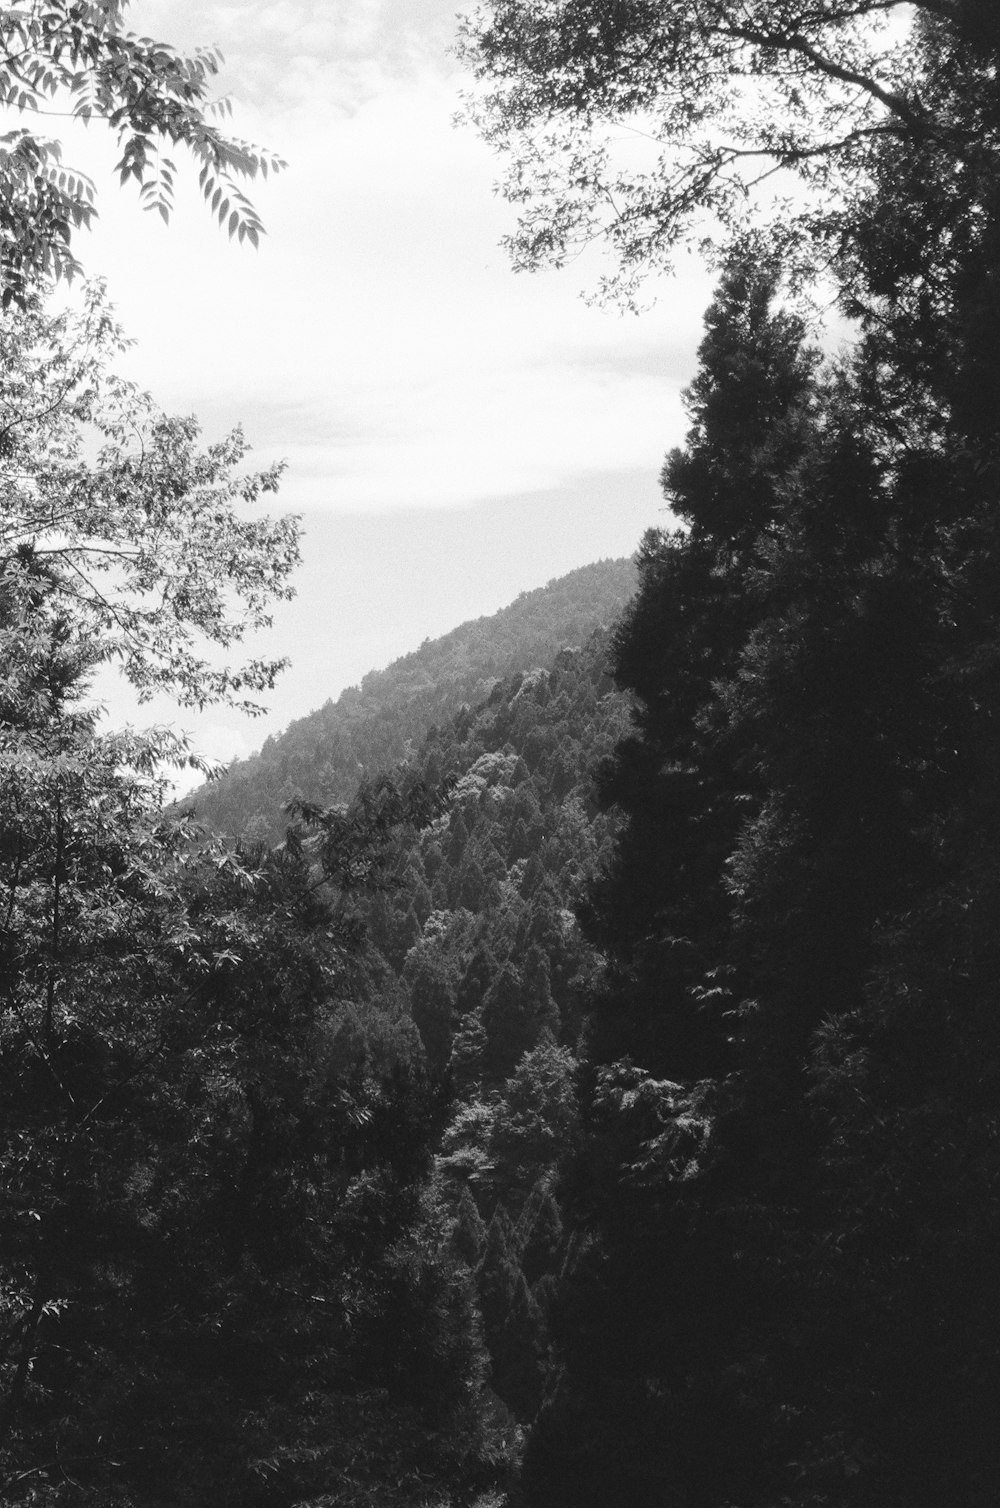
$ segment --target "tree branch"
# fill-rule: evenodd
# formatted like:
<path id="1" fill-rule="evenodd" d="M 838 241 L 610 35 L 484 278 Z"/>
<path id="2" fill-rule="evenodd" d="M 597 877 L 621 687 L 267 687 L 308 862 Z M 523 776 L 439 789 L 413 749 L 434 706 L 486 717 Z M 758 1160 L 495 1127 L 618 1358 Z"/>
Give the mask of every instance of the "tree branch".
<path id="1" fill-rule="evenodd" d="M 923 112 L 916 112 L 902 95 L 886 89 L 871 76 L 847 67 L 824 55 L 799 33 L 766 32 L 752 27 L 718 27 L 717 34 L 772 51 L 797 54 L 803 57 L 825 76 L 861 89 L 894 113 L 914 131 L 926 131 L 929 123 Z"/>

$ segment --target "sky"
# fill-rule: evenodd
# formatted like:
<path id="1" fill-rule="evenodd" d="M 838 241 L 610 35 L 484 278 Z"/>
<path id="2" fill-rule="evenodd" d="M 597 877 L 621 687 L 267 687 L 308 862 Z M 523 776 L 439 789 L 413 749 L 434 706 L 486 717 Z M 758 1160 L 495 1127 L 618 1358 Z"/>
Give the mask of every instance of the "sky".
<path id="1" fill-rule="evenodd" d="M 514 214 L 494 191 L 503 166 L 468 127 L 453 124 L 465 80 L 449 50 L 455 31 L 455 0 L 138 0 L 130 13 L 130 28 L 184 48 L 218 43 L 226 58 L 220 87 L 233 98 L 233 134 L 265 144 L 288 161 L 287 170 L 250 190 L 267 230 L 259 252 L 229 242 L 209 217 L 181 154 L 177 208 L 169 228 L 140 210 L 133 192 L 116 187 L 114 142 L 93 125 L 64 136 L 64 159 L 96 179 L 100 219 L 78 247 L 88 273 L 102 274 L 134 347 L 122 366 L 170 412 L 196 413 L 209 441 L 241 422 L 261 463 L 282 458 L 288 469 L 275 507 L 302 515 L 305 539 L 295 601 L 277 606 L 273 630 L 253 649 L 292 660 L 261 719 L 252 721 L 223 709 L 177 715 L 166 703 L 136 710 L 110 680 L 99 687 L 113 721 L 174 721 L 213 759 L 245 756 L 278 730 L 417 645 L 594 559 L 632 553 L 646 528 L 666 521 L 656 479 L 665 454 L 686 429 L 679 395 L 691 378 L 711 281 L 693 261 L 654 290 L 656 305 L 638 316 L 590 307 L 579 296 L 598 274 L 582 262 L 557 273 L 514 275 L 499 242 Z"/>

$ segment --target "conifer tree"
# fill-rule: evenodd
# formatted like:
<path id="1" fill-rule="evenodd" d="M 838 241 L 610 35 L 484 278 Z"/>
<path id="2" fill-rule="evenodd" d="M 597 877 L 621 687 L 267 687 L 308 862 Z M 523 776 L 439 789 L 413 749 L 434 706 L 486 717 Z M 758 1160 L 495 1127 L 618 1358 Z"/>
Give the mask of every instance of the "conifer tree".
<path id="1" fill-rule="evenodd" d="M 534 1043 L 535 1025 L 519 971 L 509 962 L 503 965 L 487 991 L 482 1005 L 482 1023 L 488 1038 L 487 1069 L 492 1078 L 500 1081 L 512 1072 L 521 1055 Z"/>
<path id="2" fill-rule="evenodd" d="M 487 1228 L 485 1244 L 476 1272 L 477 1283 L 486 1336 L 492 1352 L 497 1345 L 507 1315 L 513 1302 L 516 1281 L 520 1274 L 515 1229 L 503 1204 L 498 1204 Z"/>
<path id="3" fill-rule="evenodd" d="M 619 749 L 605 787 L 629 819 L 591 921 L 613 958 L 608 990 L 598 999 L 587 1151 L 567 1191 L 600 1241 L 587 1249 L 555 1311 L 569 1371 L 530 1444 L 525 1470 L 533 1502 L 597 1504 L 624 1478 L 630 1500 L 852 1505 L 988 1501 L 1000 1485 L 1000 1461 L 980 1411 L 997 1378 L 985 1252 L 1000 1225 L 994 1151 L 970 1111 L 993 1081 L 991 954 L 972 895 L 996 892 L 981 842 L 994 843 L 994 694 L 979 672 L 992 659 L 998 555 L 982 511 L 995 439 L 953 396 L 971 309 L 986 297 L 977 246 L 953 281 L 935 331 L 954 364 L 926 363 L 928 334 L 898 306 L 869 323 L 852 358 L 821 379 L 789 340 L 777 365 L 754 358 L 754 340 L 773 350 L 784 317 L 768 312 L 767 266 L 730 274 L 706 340 L 688 448 L 670 457 L 664 477 L 688 530 L 646 539 L 640 593 L 619 637 L 618 672 L 639 697 L 636 734 Z M 730 376 L 757 370 L 775 402 L 745 426 L 731 400 Z M 944 1292 L 945 1328 L 925 1323 L 931 1292 Z"/>
<path id="4" fill-rule="evenodd" d="M 460 1094 L 465 1094 L 481 1083 L 486 1071 L 486 1060 L 489 1046 L 487 1034 L 483 1024 L 481 1011 L 475 1010 L 465 1014 L 459 1022 L 452 1040 L 449 1064 L 456 1092 Z"/>
<path id="5" fill-rule="evenodd" d="M 474 1268 L 478 1263 L 482 1255 L 486 1237 L 486 1227 L 467 1185 L 462 1188 L 459 1203 L 458 1212 L 451 1239 L 453 1247 L 470 1268 Z"/>
<path id="6" fill-rule="evenodd" d="M 997 1384 L 998 1320 L 989 1271 L 1000 1228 L 995 1127 L 987 1107 L 996 1089 L 995 935 L 984 920 L 997 890 L 996 605 L 1000 598 L 996 521 L 1000 18 L 992 3 L 706 3 L 535 6 L 526 0 L 491 0 L 466 27 L 470 58 L 489 85 L 479 116 L 489 135 L 515 152 L 510 188 L 524 214 L 514 249 L 523 265 L 563 260 L 575 245 L 600 236 L 617 254 L 609 279 L 621 291 L 711 217 L 728 242 L 746 208 L 748 180 L 773 165 L 812 184 L 752 259 L 729 260 L 689 397 L 693 430 L 663 470 L 668 500 L 685 527 L 646 536 L 640 592 L 617 639 L 617 677 L 637 698 L 635 731 L 617 750 L 603 792 L 625 812 L 626 827 L 591 908 L 590 930 L 612 957 L 589 1045 L 586 1149 L 563 1191 L 579 1226 L 575 1271 L 554 1309 L 567 1372 L 529 1441 L 525 1485 L 537 1508 L 612 1502 L 716 1508 L 890 1508 L 990 1502 L 1000 1493 L 1000 1453 L 983 1411 Z M 852 356 L 820 375 L 796 322 L 774 308 L 780 257 L 793 250 L 799 279 L 822 257 L 858 336 Z M 634 174 L 604 132 L 638 118 L 658 155 Z M 910 31 L 878 24 L 898 10 Z"/>
<path id="7" fill-rule="evenodd" d="M 559 1331 L 571 1362 L 567 1382 L 535 1433 L 527 1475 L 538 1501 L 594 1505 L 611 1491 L 611 1476 L 623 1473 L 630 1497 L 697 1490 L 706 1501 L 756 1489 L 746 1441 L 763 1427 L 752 1392 L 727 1400 L 727 1379 L 741 1375 L 727 1344 L 760 1305 L 759 1270 L 716 1236 L 710 1190 L 720 1197 L 718 1166 L 745 1169 L 765 1120 L 748 1118 L 726 1164 L 707 1156 L 699 1128 L 718 1115 L 721 1142 L 740 1063 L 734 1002 L 752 998 L 762 980 L 733 932 L 726 863 L 763 798 L 749 740 L 730 735 L 721 691 L 775 605 L 766 575 L 767 548 L 815 450 L 816 359 L 805 346 L 802 324 L 776 307 L 777 269 L 760 257 L 733 261 L 708 318 L 700 371 L 687 397 L 692 424 L 686 447 L 668 457 L 663 484 L 686 529 L 647 535 L 640 558 L 640 590 L 616 637 L 616 674 L 636 694 L 635 731 L 617 750 L 603 790 L 627 815 L 610 874 L 594 896 L 591 932 L 609 952 L 611 965 L 592 1031 L 592 1064 L 635 1058 L 642 1068 L 607 1068 L 598 1079 L 591 1114 L 589 1148 L 570 1183 L 570 1197 L 590 1208 L 601 1245 L 584 1249 Z M 617 1436 L 615 1450 L 595 1461 L 589 1435 L 597 1419 Z M 752 1251 L 752 1226 L 737 1202 L 726 1216 Z M 545 1462 L 559 1458 L 564 1485 L 556 1487 Z"/>
<path id="8" fill-rule="evenodd" d="M 759 255 L 735 260 L 708 315 L 700 371 L 686 398 L 693 423 L 686 448 L 669 456 L 662 480 L 672 508 L 688 524 L 684 532 L 649 531 L 640 552 L 641 586 L 616 635 L 616 675 L 636 696 L 635 733 L 620 744 L 604 777 L 603 795 L 627 815 L 608 884 L 596 893 L 594 937 L 610 946 L 616 970 L 625 966 L 617 1005 L 598 1017 L 598 1034 L 607 1026 L 612 1037 L 595 1045 L 599 1059 L 634 1053 L 654 1071 L 698 1077 L 723 1065 L 728 1031 L 717 1008 L 702 1008 L 703 992 L 721 989 L 725 981 L 714 977 L 718 930 L 727 926 L 728 901 L 721 870 L 756 792 L 752 765 L 735 745 L 715 736 L 722 717 L 717 684 L 736 667 L 750 631 L 769 610 L 759 591 L 761 556 L 784 498 L 808 452 L 815 359 L 805 346 L 802 322 L 774 307 L 777 270 Z"/>
<path id="9" fill-rule="evenodd" d="M 544 1319 L 522 1272 L 518 1271 L 515 1276 L 502 1326 L 494 1342 L 493 1359 L 493 1377 L 496 1390 L 519 1419 L 530 1420 L 534 1418 L 542 1398 L 546 1371 Z"/>
<path id="10" fill-rule="evenodd" d="M 564 1236 L 564 1228 L 558 1205 L 554 1197 L 549 1178 L 542 1174 L 536 1181 L 525 1203 L 518 1222 L 518 1233 L 522 1251 L 521 1264 L 526 1278 L 534 1287 L 544 1276 L 557 1273 Z"/>

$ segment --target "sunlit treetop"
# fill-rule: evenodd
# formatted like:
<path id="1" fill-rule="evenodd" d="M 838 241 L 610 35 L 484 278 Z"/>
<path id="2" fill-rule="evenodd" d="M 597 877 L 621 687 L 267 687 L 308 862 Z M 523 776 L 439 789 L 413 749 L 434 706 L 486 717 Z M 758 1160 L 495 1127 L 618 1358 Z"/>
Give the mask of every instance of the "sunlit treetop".
<path id="1" fill-rule="evenodd" d="M 278 157 L 224 133 L 218 123 L 230 114 L 230 101 L 211 95 L 222 57 L 215 48 L 182 55 L 168 45 L 123 29 L 129 0 L 16 0 L 0 8 L 0 99 L 8 128 L 0 134 L 0 293 L 4 307 L 23 300 L 38 278 L 70 277 L 81 268 L 72 246 L 75 232 L 90 225 L 96 212 L 94 183 L 64 163 L 59 137 L 39 127 L 54 116 L 106 122 L 121 151 L 116 167 L 122 184 L 135 180 L 143 207 L 169 219 L 177 169 L 169 152 L 185 147 L 199 168 L 199 184 L 211 212 L 231 235 L 256 245 L 263 228 L 254 208 L 238 184 L 283 167 Z"/>
<path id="2" fill-rule="evenodd" d="M 980 120 L 957 121 L 950 107 L 962 91 L 963 70 L 972 68 L 978 84 L 995 67 L 1000 46 L 1000 9 L 993 0 L 677 0 L 489 0 L 461 23 L 460 54 L 478 79 L 466 115 L 508 160 L 503 192 L 520 213 L 507 245 L 518 270 L 566 264 L 592 243 L 603 243 L 611 264 L 598 293 L 630 300 L 645 273 L 668 268 L 679 246 L 695 244 L 711 253 L 747 224 L 768 219 L 803 264 L 842 235 L 851 194 L 864 191 L 875 163 L 895 143 L 934 143 L 952 163 L 988 151 L 996 162 L 999 138 Z M 946 102 L 935 93 L 945 77 L 953 82 Z"/>

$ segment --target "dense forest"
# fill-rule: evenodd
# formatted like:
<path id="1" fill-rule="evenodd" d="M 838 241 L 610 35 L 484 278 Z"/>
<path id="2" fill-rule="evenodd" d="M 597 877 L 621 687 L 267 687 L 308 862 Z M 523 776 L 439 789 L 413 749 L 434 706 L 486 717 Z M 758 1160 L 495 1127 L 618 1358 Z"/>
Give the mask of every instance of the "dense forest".
<path id="1" fill-rule="evenodd" d="M 256 698 L 279 666 L 218 662 L 288 589 L 299 547 L 295 522 L 250 513 L 279 476 L 246 472 L 240 432 L 213 446 L 114 374 L 122 340 L 100 288 L 74 314 L 45 298 L 87 205 L 19 138 L 1 159 L 0 578 L 0 1497 L 24 1508 L 237 1508 L 778 1508 L 986 1508 L 1000 1499 L 997 944 L 1000 384 L 1000 19 L 991 0 L 919 0 L 886 29 L 884 0 L 491 1 L 464 25 L 462 47 L 482 86 L 472 117 L 511 160 L 515 260 L 534 266 L 603 236 L 625 295 L 693 237 L 716 257 L 719 277 L 687 399 L 688 432 L 661 472 L 671 526 L 649 530 L 632 564 L 592 566 L 413 654 L 299 724 L 191 803 L 169 804 L 169 767 L 194 758 L 171 733 L 103 732 L 86 696 L 95 666 L 115 661 L 140 692 L 169 689 L 180 703 Z M 216 171 L 252 175 L 260 159 L 198 125 L 208 65 L 117 38 L 120 8 L 55 5 L 5 20 L 8 50 L 48 94 L 93 73 L 143 175 L 149 131 L 193 142 Z M 654 176 L 619 169 L 598 133 L 622 117 L 642 116 L 661 153 Z M 806 294 L 820 265 L 850 339 L 831 357 Z M 758 190 L 777 173 L 800 180 L 776 208 Z"/>
<path id="2" fill-rule="evenodd" d="M 286 807 L 294 800 L 333 802 L 352 799 L 361 781 L 391 771 L 435 724 L 485 700 L 503 677 L 547 665 L 563 647 L 581 644 L 594 629 L 613 623 L 636 587 L 634 563 L 608 560 L 584 567 L 521 597 L 494 615 L 468 622 L 381 670 L 374 671 L 311 714 L 292 723 L 282 734 L 269 738 L 256 755 L 232 765 L 197 794 L 197 814 L 215 830 L 237 836 L 279 841 L 284 832 Z"/>

